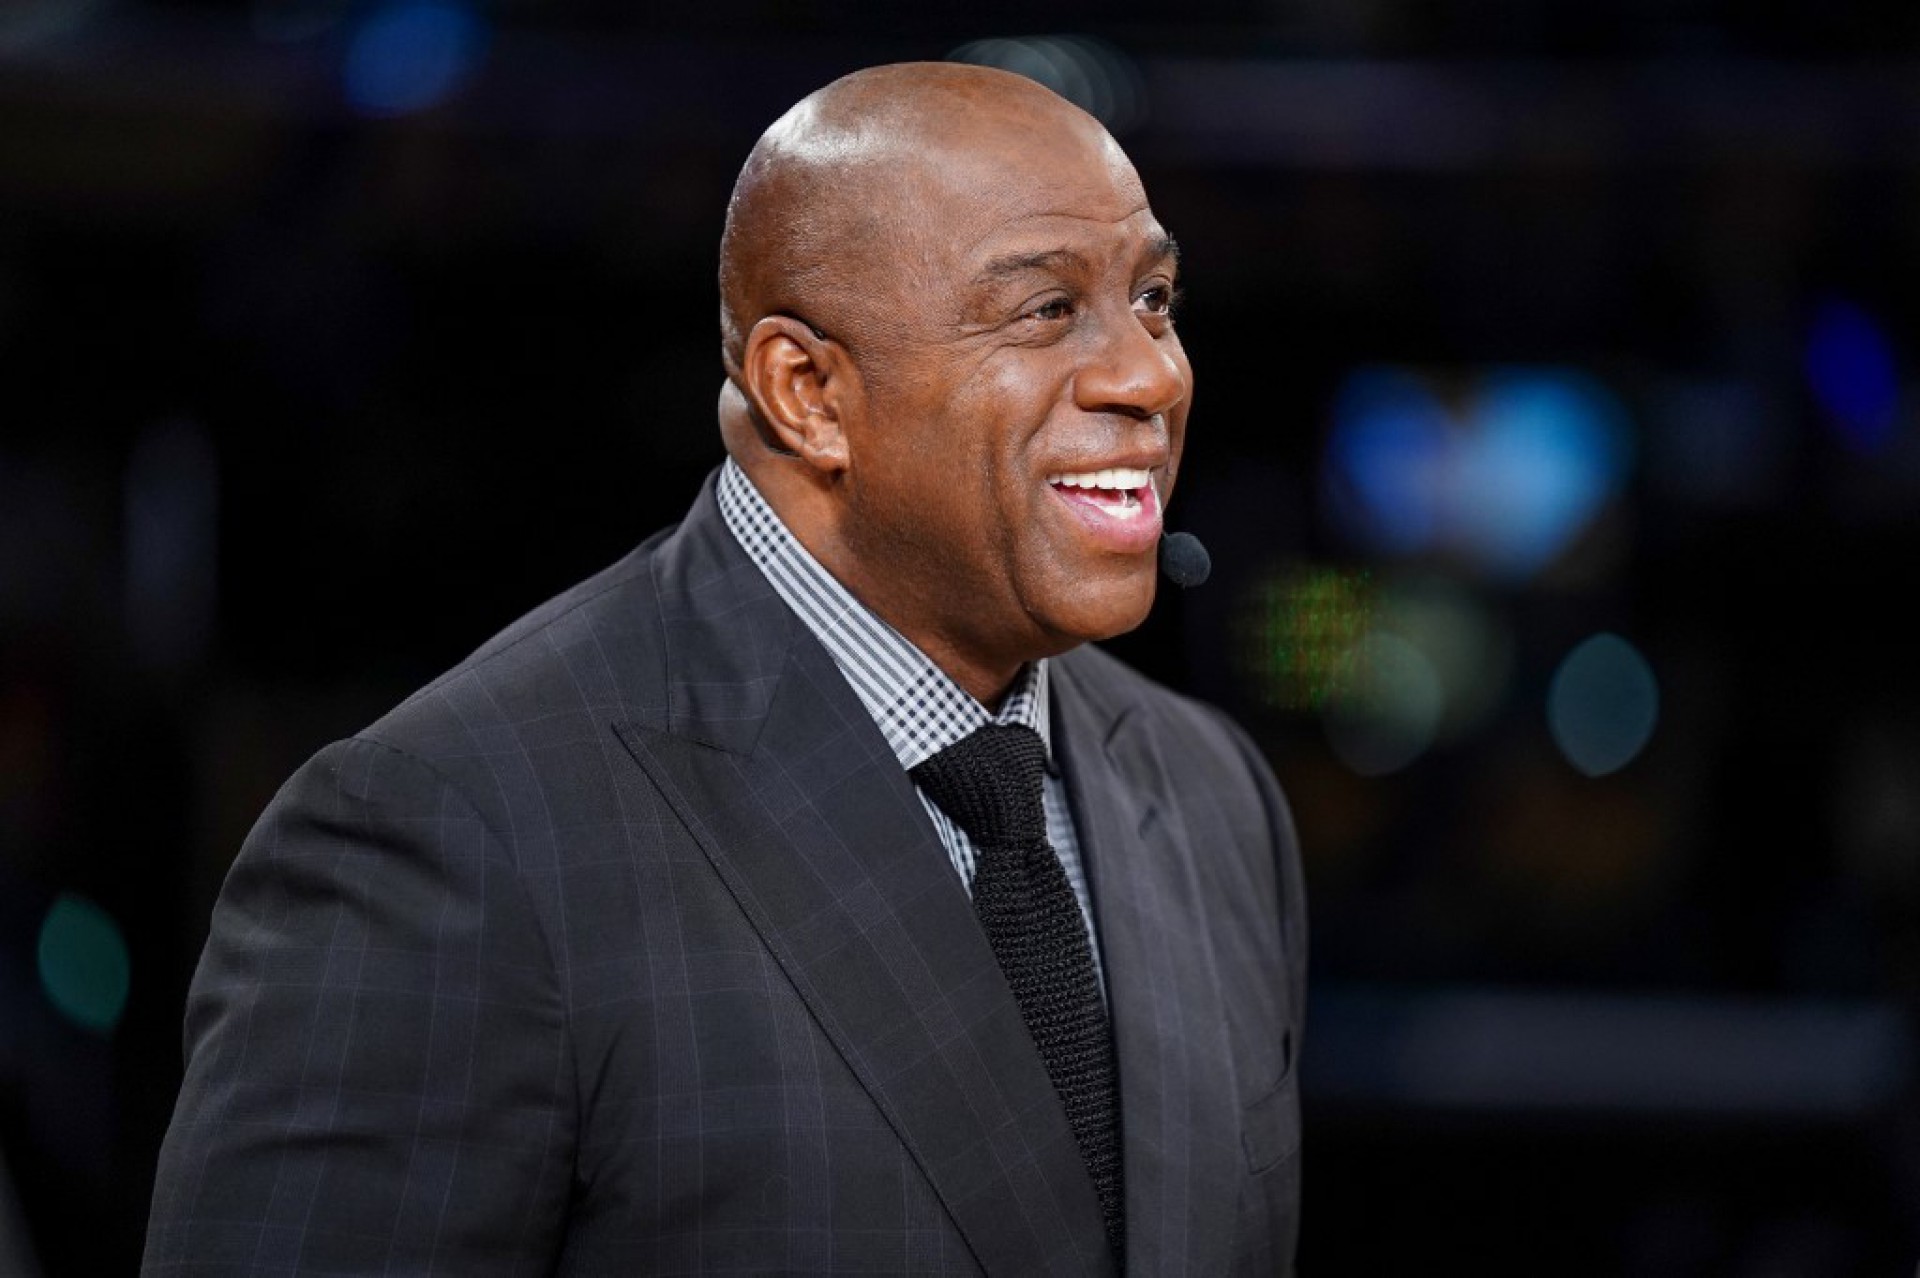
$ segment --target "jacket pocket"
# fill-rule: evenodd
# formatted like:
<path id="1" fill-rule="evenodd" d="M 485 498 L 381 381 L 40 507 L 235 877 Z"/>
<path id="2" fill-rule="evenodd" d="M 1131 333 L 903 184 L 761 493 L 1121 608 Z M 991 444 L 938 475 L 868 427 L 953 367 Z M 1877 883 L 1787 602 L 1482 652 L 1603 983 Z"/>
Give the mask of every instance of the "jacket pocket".
<path id="1" fill-rule="evenodd" d="M 1242 1127 L 1243 1145 L 1249 1169 L 1254 1175 L 1260 1175 L 1282 1162 L 1297 1150 L 1301 1138 L 1292 1035 L 1290 1030 L 1283 1041 L 1283 1065 L 1280 1077 L 1260 1098 L 1245 1106 Z"/>

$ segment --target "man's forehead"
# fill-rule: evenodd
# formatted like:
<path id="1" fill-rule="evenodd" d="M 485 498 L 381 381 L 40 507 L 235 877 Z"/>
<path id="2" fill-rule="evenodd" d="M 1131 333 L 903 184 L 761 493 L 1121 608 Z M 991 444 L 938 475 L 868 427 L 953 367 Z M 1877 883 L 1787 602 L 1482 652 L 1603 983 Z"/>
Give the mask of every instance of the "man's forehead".
<path id="1" fill-rule="evenodd" d="M 1094 239 L 1117 237 L 1145 238 L 1158 232 L 1143 185 L 1125 155 L 1103 135 L 1097 140 L 1084 135 L 1047 145 L 1010 140 L 1003 146 L 988 143 L 915 157 L 913 176 L 900 183 L 899 196 L 911 206 L 914 217 L 944 242 L 970 255 L 990 244 L 990 254 L 1026 245 L 1037 250 L 1047 238 Z"/>
<path id="2" fill-rule="evenodd" d="M 1107 217 L 1123 216 L 1147 203 L 1144 188 L 1130 160 L 1110 136 L 1089 121 L 1042 117 L 1028 126 L 1016 116 L 967 133 L 931 141 L 913 151 L 911 160 L 955 188 L 964 188 L 991 202 L 1020 205 L 1036 213 L 1051 210 L 1074 215 L 1098 205 Z"/>

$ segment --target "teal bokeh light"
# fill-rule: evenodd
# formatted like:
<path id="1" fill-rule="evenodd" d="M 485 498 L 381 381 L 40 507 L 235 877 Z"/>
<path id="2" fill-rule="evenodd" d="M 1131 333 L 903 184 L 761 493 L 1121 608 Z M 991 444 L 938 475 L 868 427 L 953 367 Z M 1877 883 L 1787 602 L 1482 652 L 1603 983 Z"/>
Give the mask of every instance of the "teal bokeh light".
<path id="1" fill-rule="evenodd" d="M 1659 717 L 1659 686 L 1648 661 L 1626 640 L 1608 632 L 1589 637 L 1569 653 L 1554 675 L 1548 694 L 1548 721 L 1553 738 L 1570 764 L 1585 776 L 1600 777 L 1623 768 L 1641 752 L 1651 738 Z"/>
<path id="2" fill-rule="evenodd" d="M 95 903 L 75 894 L 63 893 L 57 898 L 41 926 L 36 959 L 42 987 L 50 1001 L 69 1020 L 86 1029 L 104 1035 L 112 1032 L 124 1010 L 130 987 L 130 957 L 121 931 L 111 916 Z"/>

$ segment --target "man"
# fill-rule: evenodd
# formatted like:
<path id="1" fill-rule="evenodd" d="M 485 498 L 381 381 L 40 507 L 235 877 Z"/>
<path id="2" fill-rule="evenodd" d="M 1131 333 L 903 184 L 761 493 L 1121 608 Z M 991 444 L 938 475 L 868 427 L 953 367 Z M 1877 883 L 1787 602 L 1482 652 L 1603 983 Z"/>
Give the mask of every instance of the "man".
<path id="1" fill-rule="evenodd" d="M 1171 317 L 1176 256 L 1125 156 L 1094 120 L 1029 81 L 980 68 L 911 64 L 856 73 L 802 101 L 757 144 L 737 185 L 722 244 L 723 434 L 730 458 L 681 524 L 517 624 L 361 735 L 320 752 L 274 800 L 229 875 L 187 1013 L 188 1073 L 158 1175 L 147 1272 L 1113 1274 L 1274 1273 L 1291 1264 L 1297 1200 L 1297 1055 L 1305 933 L 1298 861 L 1283 798 L 1247 739 L 1214 712 L 1161 690 L 1084 644 L 1136 626 L 1152 603 L 1160 512 L 1177 470 L 1192 381 Z"/>

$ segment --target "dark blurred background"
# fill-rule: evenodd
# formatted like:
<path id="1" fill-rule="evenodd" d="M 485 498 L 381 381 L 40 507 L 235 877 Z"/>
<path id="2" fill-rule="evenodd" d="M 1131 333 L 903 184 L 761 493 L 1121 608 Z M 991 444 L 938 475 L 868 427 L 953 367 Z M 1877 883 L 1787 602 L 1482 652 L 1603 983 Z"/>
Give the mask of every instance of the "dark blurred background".
<path id="1" fill-rule="evenodd" d="M 714 254 L 730 180 L 758 132 L 797 96 L 860 64 L 951 56 L 1023 70 L 1102 114 L 1133 155 L 1187 258 L 1183 330 L 1200 388 L 1175 521 L 1207 538 L 1216 574 L 1112 647 L 1154 675 L 1226 706 L 1262 740 L 1295 805 L 1312 883 L 1314 996 L 1307 1037 L 1304 1274 L 1910 1275 L 1920 1250 L 1914 1014 L 1920 1003 L 1920 662 L 1911 621 L 1920 559 L 1920 6 L 1823 0 L 1140 0 L 926 3 L 889 14 L 846 0 L 717 0 L 660 14 L 604 0 L 0 0 L 0 1274 L 95 1275 L 136 1266 L 157 1148 L 178 1082 L 181 1003 L 222 874 L 256 813 L 293 766 L 461 657 L 494 629 L 676 517 L 717 459 Z"/>

